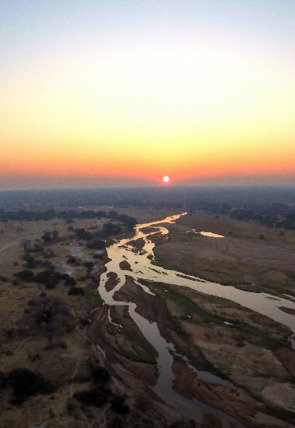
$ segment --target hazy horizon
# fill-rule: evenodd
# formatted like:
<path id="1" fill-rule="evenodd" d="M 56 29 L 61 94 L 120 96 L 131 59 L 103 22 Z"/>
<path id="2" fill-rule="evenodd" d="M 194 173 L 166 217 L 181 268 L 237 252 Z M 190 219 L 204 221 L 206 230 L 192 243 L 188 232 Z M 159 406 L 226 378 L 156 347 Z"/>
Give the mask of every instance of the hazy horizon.
<path id="1" fill-rule="evenodd" d="M 95 180 L 68 178 L 64 179 L 50 177 L 49 179 L 43 178 L 39 178 L 35 179 L 26 177 L 26 180 L 16 180 L 2 179 L 0 183 L 0 192 L 7 191 L 51 190 L 92 189 L 96 189 L 119 188 L 123 189 L 134 188 L 166 188 L 164 187 L 175 188 L 183 187 L 200 188 L 208 187 L 217 188 L 233 188 L 237 187 L 242 188 L 295 188 L 295 179 L 286 177 L 277 179 L 273 177 L 264 177 L 259 180 L 255 177 L 245 179 L 238 177 L 233 179 L 217 178 L 194 180 L 185 180 L 177 182 L 173 182 L 173 177 L 169 184 L 163 184 L 162 177 L 157 181 L 153 181 L 134 179 L 117 180 L 116 178 L 110 177 L 104 180 Z"/>

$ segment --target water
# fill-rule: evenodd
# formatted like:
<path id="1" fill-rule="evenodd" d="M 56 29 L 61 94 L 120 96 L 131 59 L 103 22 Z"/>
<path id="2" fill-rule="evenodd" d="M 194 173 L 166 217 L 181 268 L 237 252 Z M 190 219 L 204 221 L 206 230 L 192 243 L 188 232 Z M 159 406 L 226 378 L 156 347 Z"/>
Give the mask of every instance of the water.
<path id="1" fill-rule="evenodd" d="M 213 412 L 224 419 L 225 414 L 197 400 L 189 400 L 176 394 L 170 386 L 174 376 L 172 371 L 173 353 L 176 354 L 173 344 L 167 342 L 161 335 L 156 322 L 152 323 L 137 313 L 135 303 L 119 301 L 113 299 L 114 294 L 125 284 L 126 276 L 132 277 L 136 284 L 149 294 L 154 295 L 148 288 L 140 283 L 140 279 L 188 287 L 197 291 L 207 294 L 222 297 L 238 303 L 243 306 L 253 310 L 285 325 L 295 333 L 294 316 L 280 310 L 279 306 L 295 309 L 295 302 L 288 299 L 280 298 L 274 299 L 266 293 L 254 293 L 203 280 L 199 278 L 152 265 L 154 243 L 147 237 L 156 233 L 164 236 L 168 234 L 168 230 L 164 227 L 165 223 L 172 223 L 181 216 L 187 213 L 178 214 L 158 221 L 137 225 L 135 231 L 135 235 L 132 240 L 143 238 L 144 244 L 142 250 L 137 251 L 129 244 L 130 238 L 124 239 L 108 248 L 108 256 L 111 260 L 106 265 L 106 271 L 101 277 L 99 288 L 100 295 L 107 305 L 128 305 L 130 315 L 145 337 L 157 351 L 159 356 L 157 361 L 159 376 L 154 391 L 168 403 L 187 416 L 194 416 L 201 420 L 203 411 Z M 208 372 L 195 370 L 199 378 L 210 382 L 234 385 Z M 110 291 L 106 290 L 105 285 L 111 272 L 117 273 L 119 283 Z M 130 264 L 131 270 L 125 271 L 121 270 L 119 265 L 122 261 L 126 261 Z M 237 426 L 244 426 L 227 415 L 224 427 L 232 419 Z M 188 361 L 182 356 L 183 360 L 189 365 Z"/>

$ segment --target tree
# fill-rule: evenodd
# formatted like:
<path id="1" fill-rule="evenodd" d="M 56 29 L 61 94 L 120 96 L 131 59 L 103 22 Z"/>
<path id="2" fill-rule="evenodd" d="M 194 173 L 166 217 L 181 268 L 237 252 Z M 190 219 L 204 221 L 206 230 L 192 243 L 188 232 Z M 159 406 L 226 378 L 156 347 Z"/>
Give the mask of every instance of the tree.
<path id="1" fill-rule="evenodd" d="M 54 240 L 56 240 L 59 234 L 60 233 L 56 230 L 55 229 L 52 233 L 52 236 Z"/>
<path id="2" fill-rule="evenodd" d="M 13 397 L 12 404 L 21 404 L 27 397 L 31 395 L 35 395 L 41 393 L 48 394 L 54 392 L 55 388 L 51 383 L 43 379 L 43 378 L 40 374 L 32 372 L 31 370 L 24 368 L 18 368 L 13 370 L 8 374 L 7 379 L 7 383 L 11 385 L 13 389 Z"/>
<path id="3" fill-rule="evenodd" d="M 49 231 L 45 231 L 41 238 L 43 239 L 44 243 L 47 243 L 51 241 L 51 233 Z"/>
<path id="4" fill-rule="evenodd" d="M 42 324 L 45 324 L 45 328 L 46 334 L 48 341 L 48 347 L 51 348 L 53 343 L 53 336 L 56 331 L 62 324 L 63 319 L 69 317 L 70 315 L 68 308 L 65 302 L 58 297 L 50 296 L 43 296 L 29 302 L 30 308 L 28 311 L 27 320 L 37 324 L 38 328 L 40 328 Z"/>

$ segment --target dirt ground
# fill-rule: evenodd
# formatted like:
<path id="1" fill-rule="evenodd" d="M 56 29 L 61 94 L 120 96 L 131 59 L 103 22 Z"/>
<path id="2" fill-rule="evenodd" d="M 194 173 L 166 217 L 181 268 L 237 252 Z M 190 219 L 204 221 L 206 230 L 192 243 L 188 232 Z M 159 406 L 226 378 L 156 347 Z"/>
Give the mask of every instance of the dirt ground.
<path id="1" fill-rule="evenodd" d="M 286 231 L 281 235 L 282 231 L 254 224 L 234 221 L 228 217 L 222 217 L 210 216 L 201 212 L 188 216 L 183 216 L 178 220 L 176 225 L 168 225 L 169 233 L 169 241 L 157 246 L 155 250 L 156 259 L 159 264 L 211 281 L 243 287 L 253 290 L 269 292 L 275 294 L 287 293 L 295 296 L 295 231 Z M 201 235 L 200 231 L 208 231 L 225 236 L 223 238 L 214 238 Z"/>

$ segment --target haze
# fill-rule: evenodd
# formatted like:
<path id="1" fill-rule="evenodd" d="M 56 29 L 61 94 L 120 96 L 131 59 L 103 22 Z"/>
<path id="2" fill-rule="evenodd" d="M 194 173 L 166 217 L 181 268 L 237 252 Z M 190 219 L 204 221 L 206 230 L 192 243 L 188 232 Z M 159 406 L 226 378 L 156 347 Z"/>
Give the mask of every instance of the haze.
<path id="1" fill-rule="evenodd" d="M 172 185 L 294 185 L 295 133 L 294 123 L 295 111 L 295 4 L 292 0 L 276 1 L 174 1 L 83 1 L 36 2 L 2 1 L 0 9 L 1 94 L 0 161 L 0 190 L 44 188 L 114 186 L 145 186 L 162 185 L 162 176 L 168 174 Z"/>

